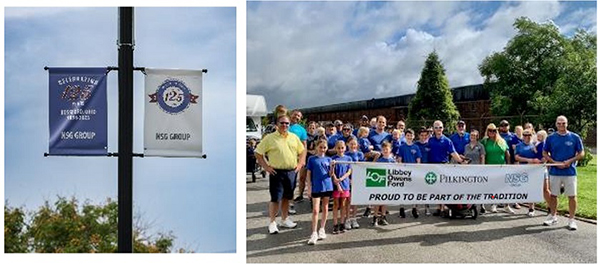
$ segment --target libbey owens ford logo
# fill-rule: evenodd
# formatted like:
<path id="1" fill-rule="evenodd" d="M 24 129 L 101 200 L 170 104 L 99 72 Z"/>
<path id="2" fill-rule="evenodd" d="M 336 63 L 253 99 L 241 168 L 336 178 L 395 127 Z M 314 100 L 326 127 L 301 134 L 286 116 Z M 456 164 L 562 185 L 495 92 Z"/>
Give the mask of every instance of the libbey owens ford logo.
<path id="1" fill-rule="evenodd" d="M 386 169 L 366 168 L 366 187 L 404 187 L 405 182 L 411 182 L 412 180 L 411 176 L 412 172 L 408 170 L 390 169 Z"/>
<path id="2" fill-rule="evenodd" d="M 184 111 L 192 104 L 197 104 L 198 97 L 200 96 L 192 94 L 190 90 L 183 81 L 171 78 L 165 80 L 158 88 L 155 93 L 147 95 L 150 97 L 150 103 L 157 103 L 160 108 L 167 113 L 174 115 L 176 115 Z"/>
<path id="3" fill-rule="evenodd" d="M 517 173 L 505 174 L 505 183 L 509 184 L 509 186 L 514 187 L 520 187 L 523 183 L 528 183 L 529 179 L 528 174 L 525 172 L 521 173 Z"/>

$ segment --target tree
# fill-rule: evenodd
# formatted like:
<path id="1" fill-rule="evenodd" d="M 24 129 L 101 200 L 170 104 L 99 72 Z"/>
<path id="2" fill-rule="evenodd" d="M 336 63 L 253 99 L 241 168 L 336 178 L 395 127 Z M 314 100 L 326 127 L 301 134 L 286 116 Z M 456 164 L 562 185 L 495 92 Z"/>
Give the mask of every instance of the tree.
<path id="1" fill-rule="evenodd" d="M 460 115 L 456 107 L 453 102 L 453 97 L 443 66 L 439 60 L 437 53 L 434 50 L 427 58 L 418 83 L 416 94 L 409 104 L 408 111 L 408 117 L 407 122 L 410 127 L 429 125 L 435 120 L 440 120 L 444 122 L 448 128 L 453 128 Z"/>
<path id="2" fill-rule="evenodd" d="M 479 66 L 480 72 L 484 78 L 484 86 L 490 91 L 491 99 L 491 110 L 494 115 L 501 116 L 515 116 L 534 115 L 538 117 L 533 122 L 552 128 L 557 115 L 563 115 L 568 116 L 571 130 L 585 134 L 585 129 L 596 121 L 596 35 L 580 30 L 571 38 L 561 35 L 559 29 L 552 22 L 542 23 L 536 23 L 524 17 L 516 19 L 513 25 L 518 32 L 508 43 L 502 52 L 497 52 L 487 56 Z"/>
<path id="3" fill-rule="evenodd" d="M 5 253 L 18 252 L 57 253 L 61 252 L 74 253 L 112 253 L 117 251 L 117 225 L 118 207 L 117 203 L 109 199 L 102 205 L 93 205 L 86 201 L 81 207 L 75 198 L 68 199 L 60 197 L 52 206 L 48 201 L 42 206 L 31 214 L 30 221 L 26 221 L 25 214 L 21 208 L 12 208 L 5 205 Z M 134 231 L 134 252 L 141 253 L 166 253 L 171 251 L 174 237 L 171 233 L 164 234 L 160 233 L 156 236 L 146 236 L 147 227 L 135 226 Z"/>

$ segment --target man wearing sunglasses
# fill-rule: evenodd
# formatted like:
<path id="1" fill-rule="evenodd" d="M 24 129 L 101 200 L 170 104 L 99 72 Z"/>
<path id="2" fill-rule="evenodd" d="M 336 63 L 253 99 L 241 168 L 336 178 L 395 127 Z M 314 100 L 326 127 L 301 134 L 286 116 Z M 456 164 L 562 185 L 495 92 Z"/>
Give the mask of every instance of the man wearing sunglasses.
<path id="1" fill-rule="evenodd" d="M 274 234 L 278 233 L 278 225 L 275 220 L 278 209 L 281 208 L 281 225 L 288 228 L 293 228 L 297 226 L 288 216 L 289 212 L 289 201 L 293 199 L 294 191 L 296 184 L 296 174 L 305 164 L 306 151 L 302 142 L 295 134 L 289 133 L 290 119 L 287 115 L 282 115 L 277 118 L 277 130 L 273 133 L 267 135 L 258 145 L 255 152 L 257 160 L 264 170 L 269 173 L 269 190 L 271 197 L 269 205 L 269 212 L 270 220 L 268 228 L 270 234 Z M 268 162 L 264 159 L 268 156 Z"/>
<path id="2" fill-rule="evenodd" d="M 442 121 L 436 120 L 433 125 L 433 130 L 434 132 L 433 137 L 429 138 L 428 144 L 430 148 L 428 160 L 429 160 L 429 163 L 449 163 L 449 157 L 451 157 L 460 164 L 463 160 L 456 151 L 453 144 L 451 140 L 443 134 L 444 127 Z"/>
<path id="3" fill-rule="evenodd" d="M 556 127 L 557 129 L 555 133 L 547 137 L 543 151 L 543 156 L 551 163 L 559 164 L 561 165 L 549 167 L 549 179 L 551 195 L 549 204 L 551 213 L 543 224 L 547 226 L 553 225 L 558 223 L 557 213 L 558 197 L 560 193 L 560 187 L 564 184 L 565 194 L 569 199 L 569 213 L 568 230 L 577 230 L 577 226 L 574 219 L 577 205 L 576 195 L 577 187 L 577 179 L 576 162 L 582 158 L 585 154 L 580 136 L 567 130 L 568 122 L 566 116 L 558 116 L 556 120 Z"/>
<path id="4" fill-rule="evenodd" d="M 455 149 L 451 140 L 442 133 L 444 128 L 442 121 L 436 120 L 433 124 L 433 136 L 429 138 L 428 143 L 429 148 L 430 148 L 428 156 L 429 163 L 449 163 L 449 156 L 459 163 L 463 163 L 464 161 L 458 154 Z M 443 204 L 440 204 L 437 211 L 432 215 L 439 216 L 443 208 Z"/>

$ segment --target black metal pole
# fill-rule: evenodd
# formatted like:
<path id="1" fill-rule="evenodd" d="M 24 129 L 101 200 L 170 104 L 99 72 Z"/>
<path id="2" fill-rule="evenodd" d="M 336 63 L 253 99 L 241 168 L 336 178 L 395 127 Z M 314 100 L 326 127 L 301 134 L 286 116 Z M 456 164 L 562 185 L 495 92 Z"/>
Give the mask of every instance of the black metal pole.
<path id="1" fill-rule="evenodd" d="M 132 176 L 133 148 L 133 48 L 134 44 L 133 33 L 133 7 L 119 7 L 119 18 L 118 61 L 119 103 L 118 126 L 118 252 L 123 253 L 133 253 L 133 235 L 132 190 L 133 181 Z"/>

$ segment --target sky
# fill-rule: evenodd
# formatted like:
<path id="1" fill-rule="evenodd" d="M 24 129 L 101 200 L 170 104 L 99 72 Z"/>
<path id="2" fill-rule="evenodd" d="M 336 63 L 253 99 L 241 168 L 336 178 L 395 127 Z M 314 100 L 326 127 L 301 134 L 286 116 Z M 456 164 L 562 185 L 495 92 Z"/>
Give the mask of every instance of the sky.
<path id="1" fill-rule="evenodd" d="M 564 35 L 571 36 L 578 27 L 596 33 L 596 2 L 567 2 L 545 1 L 507 2 L 438 1 L 433 2 L 249 2 L 247 10 L 247 93 L 264 95 L 269 109 L 281 103 L 290 109 L 320 106 L 345 102 L 395 96 L 414 93 L 427 55 L 436 50 L 446 70 L 446 75 L 451 87 L 483 83 L 478 67 L 486 56 L 502 50 L 510 39 L 516 34 L 513 24 L 516 18 L 525 16 L 536 22 L 553 22 Z"/>
<path id="2" fill-rule="evenodd" d="M 236 251 L 236 158 L 235 154 L 236 106 L 236 9 L 232 7 L 164 8 L 135 8 L 135 34 L 134 67 L 194 69 L 209 69 L 203 78 L 203 150 L 208 159 L 182 158 L 133 158 L 133 212 L 151 226 L 150 233 L 171 231 L 175 238 L 173 250 L 181 248 L 200 253 L 232 253 Z M 80 202 L 103 203 L 109 198 L 117 199 L 117 157 L 43 157 L 48 150 L 48 73 L 43 66 L 66 67 L 101 67 L 118 65 L 117 29 L 118 25 L 118 8 L 6 8 L 4 14 L 5 31 L 4 138 L 4 197 L 10 206 L 35 210 L 47 200 L 54 202 L 57 196 L 76 197 Z M 118 71 L 108 73 L 108 152 L 117 152 Z M 143 153 L 144 82 L 142 73 L 134 72 L 134 153 Z"/>

